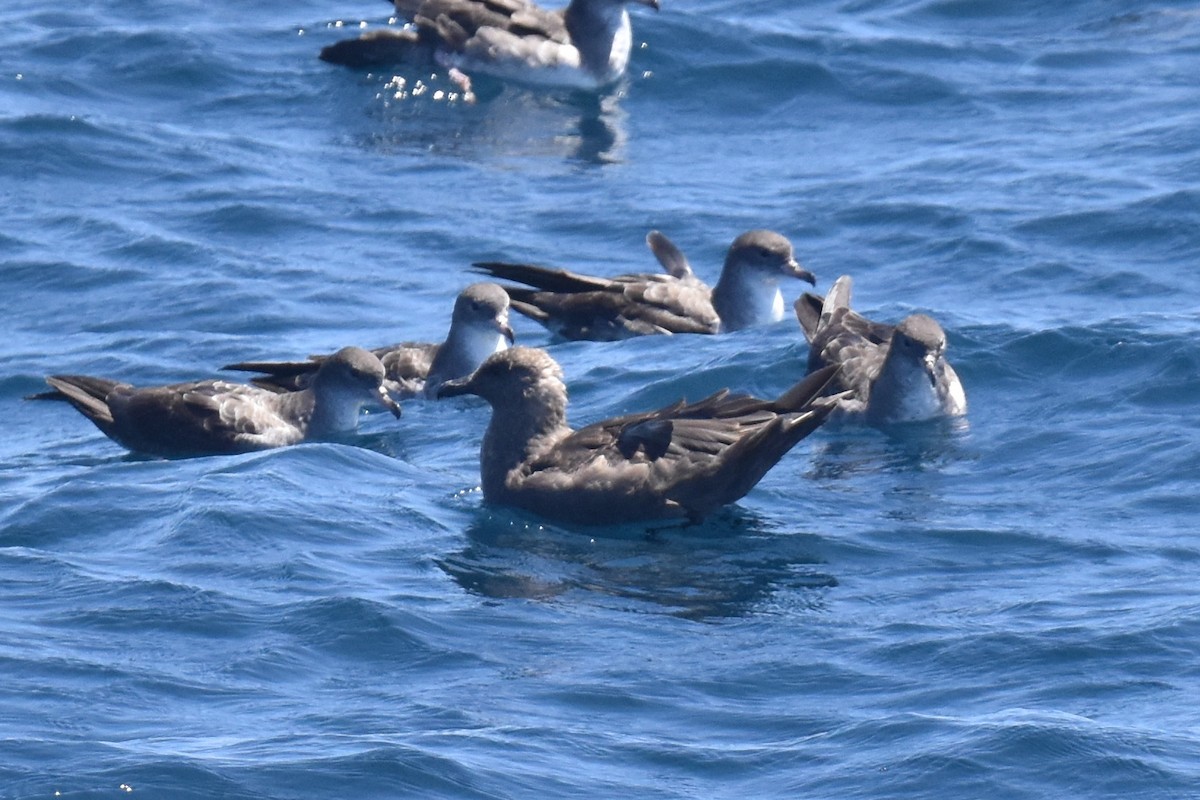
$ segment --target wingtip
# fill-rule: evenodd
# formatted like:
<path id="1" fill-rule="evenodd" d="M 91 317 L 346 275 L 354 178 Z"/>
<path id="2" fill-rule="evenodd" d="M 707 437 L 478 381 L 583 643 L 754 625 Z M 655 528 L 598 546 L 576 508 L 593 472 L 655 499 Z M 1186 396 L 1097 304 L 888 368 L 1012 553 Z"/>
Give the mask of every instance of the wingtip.
<path id="1" fill-rule="evenodd" d="M 666 272 L 676 278 L 683 279 L 692 275 L 693 271 L 688 260 L 679 247 L 664 234 L 657 230 L 651 230 L 646 237 L 646 242 L 652 253 Z"/>
<path id="2" fill-rule="evenodd" d="M 55 376 L 46 377 L 46 383 L 52 387 L 51 390 L 32 393 L 23 396 L 22 400 L 31 401 L 40 401 L 47 400 L 66 401 L 68 398 L 58 386 L 52 381 Z"/>
<path id="3" fill-rule="evenodd" d="M 841 368 L 839 365 L 828 365 L 812 372 L 807 375 L 785 392 L 773 404 L 778 412 L 791 412 L 804 411 L 813 406 L 814 402 L 829 389 Z"/>
<path id="4" fill-rule="evenodd" d="M 818 295 L 806 292 L 796 299 L 793 305 L 794 312 L 805 336 L 811 341 L 818 328 L 825 299 Z"/>
<path id="5" fill-rule="evenodd" d="M 545 324 L 550 319 L 550 315 L 547 311 L 532 303 L 513 296 L 510 301 L 512 309 L 529 318 L 542 324 Z"/>

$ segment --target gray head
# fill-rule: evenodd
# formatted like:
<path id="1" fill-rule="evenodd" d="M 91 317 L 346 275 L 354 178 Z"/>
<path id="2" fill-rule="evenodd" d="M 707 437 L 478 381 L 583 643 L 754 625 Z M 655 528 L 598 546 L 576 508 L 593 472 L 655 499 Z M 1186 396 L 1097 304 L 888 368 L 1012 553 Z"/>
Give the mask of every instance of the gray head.
<path id="1" fill-rule="evenodd" d="M 894 329 L 884 362 L 871 386 L 867 408 L 867 420 L 873 424 L 886 424 L 964 415 L 967 410 L 966 396 L 959 378 L 945 358 L 946 338 L 944 331 L 936 321 L 922 313 L 905 317 Z"/>
<path id="2" fill-rule="evenodd" d="M 539 348 L 514 347 L 492 354 L 471 376 L 443 383 L 437 392 L 439 398 L 473 394 L 483 398 L 493 405 L 522 405 L 531 400 L 540 404 L 565 405 L 566 391 L 561 368 L 551 356 Z"/>
<path id="3" fill-rule="evenodd" d="M 378 357 L 361 347 L 344 347 L 323 361 L 313 380 L 312 389 L 319 393 L 330 392 L 361 397 L 365 402 L 376 402 L 393 413 L 398 418 L 402 413 L 398 403 L 389 395 L 384 387 L 385 369 Z"/>
<path id="4" fill-rule="evenodd" d="M 735 269 L 770 277 L 787 276 L 801 279 L 815 286 L 815 276 L 799 264 L 795 257 L 792 245 L 787 238 L 775 232 L 761 229 L 745 232 L 736 238 L 729 249 L 725 262 L 725 269 Z"/>
<path id="5" fill-rule="evenodd" d="M 457 296 L 452 317 L 452 326 L 465 325 L 478 330 L 491 330 L 503 335 L 510 345 L 515 341 L 515 336 L 509 324 L 510 299 L 506 291 L 496 283 L 481 282 L 469 285 Z"/>
<path id="6" fill-rule="evenodd" d="M 890 350 L 894 355 L 901 356 L 914 362 L 924 362 L 929 366 L 944 355 L 947 343 L 945 332 L 937 321 L 925 314 L 912 314 L 901 321 L 894 330 L 891 341 Z"/>
<path id="7" fill-rule="evenodd" d="M 729 249 L 721 275 L 712 292 L 712 304 L 720 318 L 722 331 L 727 332 L 780 321 L 783 317 L 784 302 L 779 279 L 784 276 L 799 278 L 815 284 L 815 278 L 796 261 L 791 243 L 782 235 L 768 230 L 750 230 L 736 238 Z"/>

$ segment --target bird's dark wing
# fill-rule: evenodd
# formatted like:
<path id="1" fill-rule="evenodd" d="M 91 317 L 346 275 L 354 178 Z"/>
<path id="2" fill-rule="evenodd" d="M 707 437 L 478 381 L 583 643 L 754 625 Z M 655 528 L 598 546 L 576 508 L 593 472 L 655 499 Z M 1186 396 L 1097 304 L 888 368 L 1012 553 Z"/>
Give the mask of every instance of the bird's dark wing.
<path id="1" fill-rule="evenodd" d="M 871 383 L 878 373 L 886 356 L 894 327 L 871 321 L 847 308 L 841 308 L 834 311 L 818 331 L 810 346 L 809 369 L 815 369 L 829 364 L 841 367 L 839 375 L 840 388 L 851 391 L 855 400 L 865 401 L 869 397 Z"/>
<path id="2" fill-rule="evenodd" d="M 294 428 L 280 419 L 274 394 L 255 387 L 221 381 L 208 380 L 159 387 L 113 392 L 109 399 L 120 441 L 132 449 L 163 454 L 213 454 L 242 452 L 280 443 L 271 438 L 282 435 L 290 439 Z"/>
<path id="3" fill-rule="evenodd" d="M 659 231 L 651 231 L 646 238 L 647 244 L 667 274 L 680 279 L 694 278 L 694 273 L 685 255 L 671 240 Z"/>
<path id="4" fill-rule="evenodd" d="M 309 360 L 299 361 L 244 361 L 225 365 L 221 369 L 226 370 L 262 373 L 250 380 L 255 386 L 277 392 L 291 392 L 307 388 L 325 356 L 312 356 Z"/>
<path id="5" fill-rule="evenodd" d="M 393 396 L 401 399 L 413 396 L 420 391 L 439 345 L 429 343 L 403 342 L 371 350 L 384 365 L 388 390 Z M 250 380 L 254 386 L 277 392 L 293 392 L 308 388 L 317 371 L 329 355 L 311 355 L 305 361 L 246 361 L 226 365 L 221 369 L 261 373 Z"/>
<path id="6" fill-rule="evenodd" d="M 514 307 L 519 312 L 536 320 L 564 338 L 611 341 L 639 335 L 680 333 L 715 333 L 719 328 L 719 319 L 711 304 L 711 290 L 694 278 L 680 280 L 669 275 L 653 274 L 634 274 L 603 278 L 530 265 L 487 262 L 475 266 L 493 277 L 522 282 L 534 288 L 506 286 Z"/>
<path id="7" fill-rule="evenodd" d="M 501 262 L 477 262 L 472 265 L 476 271 L 500 279 L 518 282 L 542 291 L 558 293 L 574 293 L 592 291 L 605 291 L 611 287 L 612 279 L 585 275 L 567 270 L 523 263 Z"/>
<path id="8" fill-rule="evenodd" d="M 459 51 L 483 27 L 493 28 L 524 37 L 534 36 L 560 43 L 569 43 L 569 38 L 561 12 L 544 9 L 527 0 L 395 0 L 396 12 L 416 25 L 422 35 L 434 35 L 443 46 Z"/>
<path id="9" fill-rule="evenodd" d="M 718 506 L 740 499 L 794 445 L 825 421 L 832 405 L 814 405 L 797 412 L 776 410 L 780 402 L 721 391 L 695 403 L 679 402 L 653 412 L 628 415 L 589 425 L 555 442 L 507 477 L 508 488 L 524 507 L 562 515 L 564 504 L 571 506 L 567 513 L 582 521 L 624 521 L 683 515 L 697 520 Z M 829 377 L 828 372 L 803 382 L 804 391 L 819 392 Z"/>

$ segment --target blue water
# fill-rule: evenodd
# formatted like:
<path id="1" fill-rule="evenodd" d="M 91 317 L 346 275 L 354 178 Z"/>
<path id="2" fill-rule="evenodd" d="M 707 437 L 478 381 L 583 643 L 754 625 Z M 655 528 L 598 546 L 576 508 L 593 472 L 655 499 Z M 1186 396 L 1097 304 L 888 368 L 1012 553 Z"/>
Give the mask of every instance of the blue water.
<path id="1" fill-rule="evenodd" d="M 665 0 L 661 14 L 635 10 L 635 49 L 628 81 L 600 99 L 479 81 L 477 104 L 463 103 L 442 75 L 347 72 L 316 60 L 319 47 L 387 18 L 380 2 L 50 4 L 8 0 L 0 14 L 0 646 L 0 798 L 160 798 L 1200 798 L 1200 132 L 1200 5 L 1187 3 L 924 0 Z M 855 276 L 857 307 L 885 321 L 921 308 L 943 321 L 972 405 L 967 427 L 825 428 L 800 445 L 739 505 L 692 530 L 568 530 L 481 504 L 476 457 L 488 410 L 477 402 L 407 403 L 403 419 L 368 415 L 357 438 L 238 457 L 164 461 L 129 456 L 68 407 L 23 402 L 49 372 L 88 372 L 150 385 L 212 375 L 222 363 L 443 336 L 450 306 L 474 259 L 523 259 L 605 273 L 655 267 L 641 240 L 651 227 L 667 232 L 711 281 L 732 238 L 754 226 L 785 232 L 824 289 L 842 272 Z M 518 318 L 520 340 L 550 347 L 567 372 L 577 423 L 729 387 L 778 393 L 800 376 L 807 352 L 795 321 L 726 336 L 562 344 Z"/>

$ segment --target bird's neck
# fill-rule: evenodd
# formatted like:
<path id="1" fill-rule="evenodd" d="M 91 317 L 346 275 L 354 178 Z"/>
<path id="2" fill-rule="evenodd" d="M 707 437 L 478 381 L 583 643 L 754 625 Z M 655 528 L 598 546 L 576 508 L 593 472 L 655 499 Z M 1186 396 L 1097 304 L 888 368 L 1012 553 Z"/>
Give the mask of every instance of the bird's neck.
<path id="1" fill-rule="evenodd" d="M 572 431 L 567 423 L 565 393 L 540 393 L 536 388 L 525 394 L 521 403 L 494 408 L 481 448 L 481 475 L 485 496 L 494 498 L 502 496 L 507 490 L 509 476 L 531 458 L 549 448 Z"/>
<path id="2" fill-rule="evenodd" d="M 774 277 L 726 266 L 712 294 L 713 305 L 721 322 L 721 329 L 726 332 L 782 320 L 784 315 L 784 302 L 778 280 Z"/>
<path id="3" fill-rule="evenodd" d="M 281 398 L 281 404 L 290 403 L 300 418 L 307 420 L 307 436 L 318 438 L 353 432 L 357 429 L 359 414 L 364 403 L 359 397 L 333 390 L 324 389 L 315 385 L 308 389 L 298 392 L 288 393 Z"/>
<path id="4" fill-rule="evenodd" d="M 426 378 L 424 393 L 427 398 L 435 398 L 439 387 L 445 381 L 470 375 L 488 356 L 508 348 L 507 338 L 495 330 L 464 326 L 458 327 L 452 326 L 444 343 L 437 349 Z"/>
<path id="5" fill-rule="evenodd" d="M 923 361 L 901 356 L 890 350 L 871 386 L 867 412 L 872 421 L 880 423 L 923 420 L 938 416 L 942 410 L 942 403 L 935 381 L 935 365 L 927 364 Z"/>
<path id="6" fill-rule="evenodd" d="M 464 365 L 477 365 L 483 362 L 489 355 L 507 349 L 507 341 L 503 335 L 493 328 L 482 328 L 467 326 L 452 327 L 443 346 L 439 349 L 435 363 L 445 354 L 446 358 L 460 358 Z M 457 377 L 467 374 L 468 370 L 452 377 Z"/>
<path id="7" fill-rule="evenodd" d="M 601 82 L 613 81 L 623 73 L 628 62 L 632 43 L 632 33 L 629 15 L 623 4 L 606 0 L 573 0 L 563 12 L 564 22 L 572 42 L 580 54 L 581 63 L 584 68 L 598 77 Z"/>

